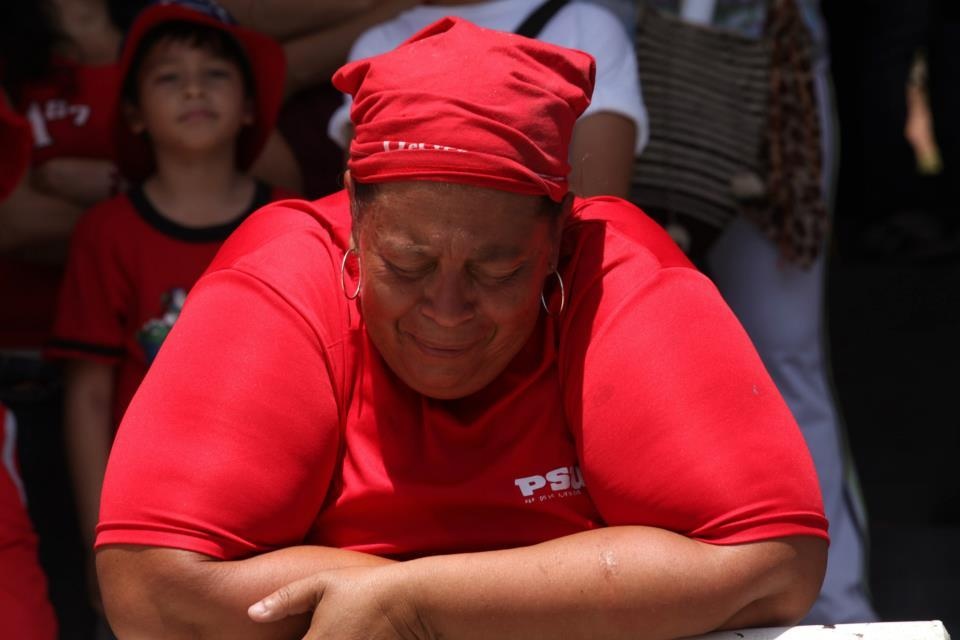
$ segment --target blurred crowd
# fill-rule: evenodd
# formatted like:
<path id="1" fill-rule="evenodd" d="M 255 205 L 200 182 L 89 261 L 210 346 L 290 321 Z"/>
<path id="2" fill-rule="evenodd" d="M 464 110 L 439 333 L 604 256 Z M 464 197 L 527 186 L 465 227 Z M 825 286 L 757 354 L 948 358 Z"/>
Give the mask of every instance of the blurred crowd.
<path id="1" fill-rule="evenodd" d="M 846 77 L 860 71 L 862 104 L 840 100 L 851 87 L 834 87 L 826 16 L 844 24 L 816 0 L 465 1 L 185 0 L 158 3 L 110 0 L 41 0 L 4 3 L 0 25 L 0 415 L 3 450 L 0 489 L 0 622 L 29 639 L 111 637 L 102 620 L 92 553 L 104 468 L 118 422 L 195 282 L 231 231 L 259 206 L 280 198 L 320 198 L 339 190 L 351 138 L 350 103 L 328 80 L 344 62 L 385 52 L 443 16 L 455 14 L 482 26 L 585 50 L 597 60 L 597 83 L 591 104 L 576 125 L 570 156 L 572 190 L 579 196 L 627 197 L 660 223 L 716 285 L 743 324 L 800 426 L 816 463 L 832 540 L 824 590 L 806 621 L 816 623 L 876 621 L 865 580 L 867 527 L 830 382 L 823 334 L 824 264 L 831 254 L 866 260 L 925 259 L 958 251 L 960 229 L 952 215 L 959 200 L 958 12 L 947 2 L 875 2 L 856 58 L 844 60 Z"/>

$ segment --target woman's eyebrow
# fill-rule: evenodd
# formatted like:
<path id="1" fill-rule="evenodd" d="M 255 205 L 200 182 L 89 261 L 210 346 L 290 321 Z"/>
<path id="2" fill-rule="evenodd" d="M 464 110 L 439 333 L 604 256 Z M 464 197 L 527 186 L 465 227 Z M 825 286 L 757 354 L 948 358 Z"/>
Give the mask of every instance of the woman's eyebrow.
<path id="1" fill-rule="evenodd" d="M 481 247 L 474 256 L 472 256 L 471 261 L 476 263 L 489 262 L 499 262 L 517 260 L 525 255 L 523 248 L 515 245 L 498 245 L 494 244 Z"/>
<path id="2" fill-rule="evenodd" d="M 425 256 L 430 253 L 427 247 L 412 240 L 404 239 L 392 238 L 388 236 L 380 239 L 380 244 L 381 248 L 392 252 L 399 252 L 412 253 Z"/>

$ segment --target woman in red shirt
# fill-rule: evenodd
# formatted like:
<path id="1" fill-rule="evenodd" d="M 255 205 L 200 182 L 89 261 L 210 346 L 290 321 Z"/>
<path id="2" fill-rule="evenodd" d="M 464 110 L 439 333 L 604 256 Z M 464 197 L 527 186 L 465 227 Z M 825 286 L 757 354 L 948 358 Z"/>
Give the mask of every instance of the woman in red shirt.
<path id="1" fill-rule="evenodd" d="M 725 627 L 793 623 L 816 598 L 825 565 L 827 538 L 815 473 L 798 429 L 741 328 L 711 283 L 693 268 L 658 226 L 629 203 L 610 197 L 576 199 L 569 193 L 567 160 L 573 123 L 589 102 L 595 67 L 589 55 L 447 18 L 428 27 L 392 52 L 352 63 L 335 74 L 335 85 L 353 95 L 354 137 L 345 191 L 312 203 L 287 201 L 257 211 L 232 235 L 195 288 L 123 419 L 108 463 L 97 533 L 98 565 L 108 617 L 120 636 L 288 638 L 371 638 L 496 637 L 677 638 Z"/>

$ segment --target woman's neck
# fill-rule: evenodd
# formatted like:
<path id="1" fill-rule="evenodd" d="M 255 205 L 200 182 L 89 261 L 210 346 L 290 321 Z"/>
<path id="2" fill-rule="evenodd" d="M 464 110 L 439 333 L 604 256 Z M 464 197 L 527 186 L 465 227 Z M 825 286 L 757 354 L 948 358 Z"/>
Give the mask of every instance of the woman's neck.
<path id="1" fill-rule="evenodd" d="M 144 184 L 145 192 L 157 210 L 167 218 L 188 227 L 209 227 L 230 222 L 245 211 L 252 200 L 255 189 L 255 180 L 236 169 L 232 147 L 227 154 L 221 153 L 213 157 L 198 157 L 185 154 L 157 154 L 157 170 Z"/>
<path id="2" fill-rule="evenodd" d="M 62 54 L 75 59 L 81 63 L 91 65 L 109 64 L 116 61 L 122 36 L 120 30 L 112 23 L 107 5 L 104 0 L 55 0 L 54 3 L 58 18 L 58 26 L 67 37 L 68 42 L 61 51 Z"/>

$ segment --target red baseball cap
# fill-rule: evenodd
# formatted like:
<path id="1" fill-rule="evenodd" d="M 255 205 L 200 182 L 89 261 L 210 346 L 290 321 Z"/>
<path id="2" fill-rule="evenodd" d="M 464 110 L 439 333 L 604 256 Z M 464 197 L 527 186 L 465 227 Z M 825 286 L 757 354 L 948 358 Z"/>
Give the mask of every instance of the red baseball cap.
<path id="1" fill-rule="evenodd" d="M 172 22 L 184 22 L 207 26 L 223 31 L 234 38 L 246 54 L 254 85 L 251 89 L 254 105 L 254 122 L 240 132 L 237 147 L 237 166 L 244 170 L 248 169 L 258 157 L 274 128 L 283 98 L 286 64 L 282 47 L 270 37 L 253 30 L 238 25 L 228 11 L 212 0 L 161 0 L 144 8 L 137 16 L 124 38 L 119 65 L 121 81 L 115 107 L 114 122 L 114 137 L 118 169 L 128 180 L 139 181 L 149 176 L 154 168 L 154 154 L 146 138 L 131 131 L 122 112 L 122 88 L 131 69 L 131 65 L 144 37 L 157 26 Z"/>
<path id="2" fill-rule="evenodd" d="M 568 154 L 574 123 L 590 102 L 595 76 L 595 61 L 589 54 L 512 34 L 485 29 L 461 19 L 447 17 L 433 23 L 390 52 L 350 63 L 338 70 L 332 81 L 338 89 L 354 96 L 351 116 L 355 129 L 348 164 L 352 177 L 361 183 L 409 180 L 428 180 L 463 183 L 531 195 L 546 195 L 559 202 L 568 191 Z"/>

